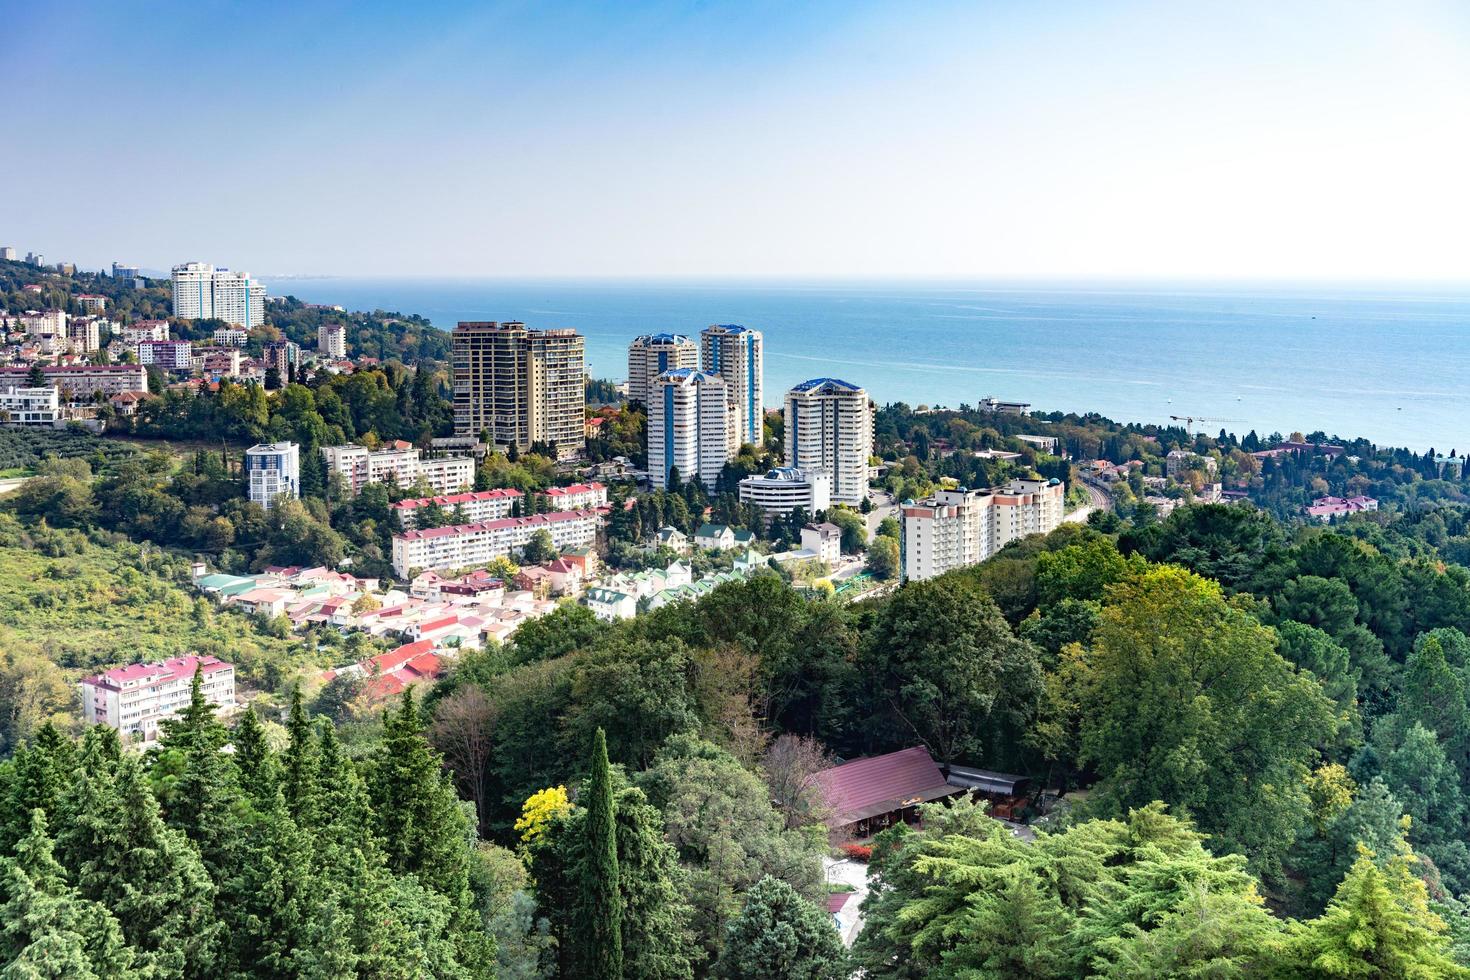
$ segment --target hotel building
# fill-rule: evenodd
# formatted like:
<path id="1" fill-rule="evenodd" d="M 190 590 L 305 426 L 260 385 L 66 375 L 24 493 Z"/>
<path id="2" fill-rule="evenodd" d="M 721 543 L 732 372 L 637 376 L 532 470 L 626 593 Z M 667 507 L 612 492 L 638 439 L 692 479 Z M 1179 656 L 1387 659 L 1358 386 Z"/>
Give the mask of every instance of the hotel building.
<path id="1" fill-rule="evenodd" d="M 785 515 L 800 507 L 810 515 L 827 509 L 831 503 L 831 474 L 824 470 L 789 467 L 776 467 L 763 474 L 752 475 L 741 480 L 739 484 L 739 501 L 760 507 L 768 516 Z"/>

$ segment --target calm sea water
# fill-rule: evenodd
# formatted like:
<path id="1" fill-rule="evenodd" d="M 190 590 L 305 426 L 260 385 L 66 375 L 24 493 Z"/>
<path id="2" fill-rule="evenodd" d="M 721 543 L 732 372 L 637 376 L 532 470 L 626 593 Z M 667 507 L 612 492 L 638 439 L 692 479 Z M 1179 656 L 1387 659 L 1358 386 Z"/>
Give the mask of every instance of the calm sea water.
<path id="1" fill-rule="evenodd" d="M 1469 451 L 1470 287 L 1416 290 L 1327 287 L 1041 286 L 954 284 L 607 282 L 324 278 L 271 281 L 271 292 L 349 308 L 419 313 L 446 330 L 462 319 L 522 320 L 532 327 L 573 327 L 585 335 L 589 368 L 596 377 L 625 378 L 627 342 L 640 333 L 669 331 L 694 335 L 709 323 L 741 323 L 765 332 L 767 404 L 777 407 L 786 388 L 811 377 L 836 376 L 866 387 L 877 402 L 959 405 L 988 395 L 1031 402 L 1038 410 L 1097 411 L 1116 420 L 1165 423 L 1172 414 L 1241 420 L 1206 424 L 1208 431 L 1322 431 L 1345 438 L 1363 436 L 1385 445 Z"/>

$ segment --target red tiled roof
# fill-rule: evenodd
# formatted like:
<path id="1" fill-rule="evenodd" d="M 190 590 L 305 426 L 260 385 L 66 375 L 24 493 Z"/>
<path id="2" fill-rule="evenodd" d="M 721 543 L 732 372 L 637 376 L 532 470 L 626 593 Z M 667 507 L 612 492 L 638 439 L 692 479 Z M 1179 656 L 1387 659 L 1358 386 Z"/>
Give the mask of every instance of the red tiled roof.
<path id="1" fill-rule="evenodd" d="M 449 526 L 422 530 L 409 531 L 396 536 L 406 540 L 413 540 L 486 530 L 497 530 L 521 526 L 550 524 L 596 516 L 598 511 L 590 510 L 560 511 L 517 518 L 506 518 L 474 524 Z"/>
<path id="2" fill-rule="evenodd" d="M 913 801 L 928 801 L 957 792 L 948 783 L 925 747 L 917 746 L 893 753 L 854 761 L 820 772 L 813 777 L 822 790 L 833 813 L 828 822 L 836 827 L 897 809 Z"/>
<path id="3" fill-rule="evenodd" d="M 141 663 L 113 669 L 85 679 L 88 683 L 117 686 L 125 682 L 137 680 L 153 675 L 158 675 L 158 681 L 174 680 L 194 673 L 196 666 L 201 667 L 205 675 L 232 668 L 234 666 L 211 656 L 188 655 L 166 660 L 159 663 Z"/>
<path id="4" fill-rule="evenodd" d="M 596 482 L 585 484 L 577 484 L 565 487 L 551 487 L 545 491 L 545 495 L 551 497 L 562 496 L 592 492 L 605 489 L 604 485 Z"/>
<path id="5" fill-rule="evenodd" d="M 523 497 L 522 491 L 513 489 L 503 488 L 485 491 L 467 492 L 453 495 L 405 499 L 393 504 L 393 509 L 410 510 L 436 503 L 442 507 L 451 507 L 460 504 L 478 501 Z"/>
<path id="6" fill-rule="evenodd" d="M 827 908 L 830 915 L 840 913 L 852 896 L 852 892 L 837 892 L 828 894 Z"/>

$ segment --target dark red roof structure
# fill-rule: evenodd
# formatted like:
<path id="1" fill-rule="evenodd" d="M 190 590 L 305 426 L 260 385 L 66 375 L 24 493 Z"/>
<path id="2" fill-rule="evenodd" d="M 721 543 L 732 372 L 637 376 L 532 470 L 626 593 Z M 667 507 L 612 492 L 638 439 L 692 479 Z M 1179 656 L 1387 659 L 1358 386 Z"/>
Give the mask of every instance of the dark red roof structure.
<path id="1" fill-rule="evenodd" d="M 884 755 L 852 761 L 818 773 L 814 777 L 832 811 L 827 824 L 836 827 L 852 824 L 868 818 L 959 793 L 964 790 L 949 785 L 940 769 L 922 745 Z"/>

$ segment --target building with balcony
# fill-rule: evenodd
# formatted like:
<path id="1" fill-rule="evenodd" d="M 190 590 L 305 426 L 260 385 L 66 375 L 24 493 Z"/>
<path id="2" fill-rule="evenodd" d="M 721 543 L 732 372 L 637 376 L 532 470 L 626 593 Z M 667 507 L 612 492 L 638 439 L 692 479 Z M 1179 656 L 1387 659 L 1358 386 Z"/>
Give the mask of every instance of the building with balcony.
<path id="1" fill-rule="evenodd" d="M 105 724 L 116 729 L 124 737 L 150 744 L 160 737 L 163 722 L 177 716 L 191 701 L 193 679 L 197 669 L 201 676 L 201 689 L 206 700 L 226 712 L 236 707 L 234 666 L 213 656 L 188 655 L 154 663 L 146 663 L 117 668 L 83 679 L 80 683 L 83 721 L 86 725 Z"/>
<path id="2" fill-rule="evenodd" d="M 699 367 L 700 347 L 689 337 L 677 334 L 662 333 L 639 336 L 629 346 L 627 396 L 630 401 L 647 404 L 654 381 L 661 375 L 671 370 Z"/>
<path id="3" fill-rule="evenodd" d="M 1061 523 L 1064 510 L 1064 489 L 1060 481 L 1017 480 L 997 488 L 974 490 L 963 489 L 940 491 L 921 502 L 906 501 L 902 506 L 901 562 L 904 580 L 922 580 L 986 560 L 1011 541 L 1034 533 L 1047 534 Z"/>
<path id="4" fill-rule="evenodd" d="M 558 459 L 576 458 L 585 446 L 585 373 L 584 338 L 573 330 L 530 330 L 522 322 L 465 322 L 460 322 L 453 332 L 455 432 L 471 437 L 485 431 L 489 443 L 508 451 L 511 446 L 524 453 L 534 444 L 554 445 Z"/>
<path id="5" fill-rule="evenodd" d="M 873 413 L 867 392 L 863 388 L 836 378 L 819 378 L 800 383 L 788 392 L 785 405 L 785 448 L 787 465 L 794 467 L 825 470 L 830 476 L 832 502 L 858 506 L 867 497 L 873 440 Z"/>

